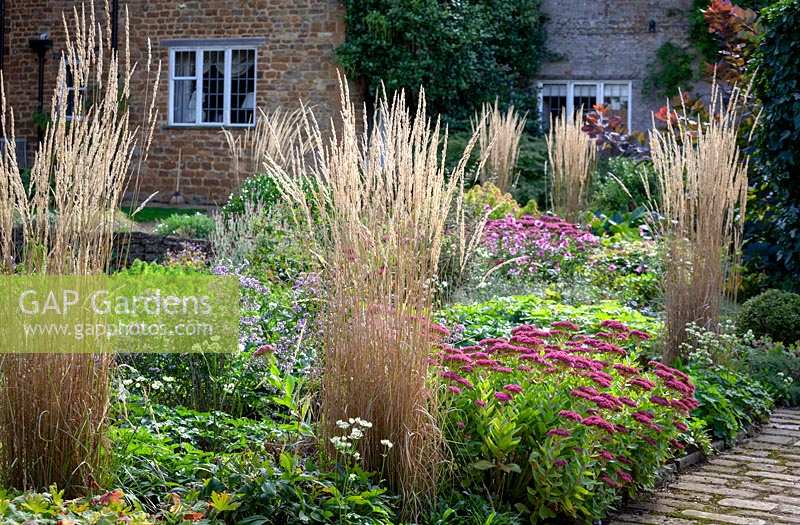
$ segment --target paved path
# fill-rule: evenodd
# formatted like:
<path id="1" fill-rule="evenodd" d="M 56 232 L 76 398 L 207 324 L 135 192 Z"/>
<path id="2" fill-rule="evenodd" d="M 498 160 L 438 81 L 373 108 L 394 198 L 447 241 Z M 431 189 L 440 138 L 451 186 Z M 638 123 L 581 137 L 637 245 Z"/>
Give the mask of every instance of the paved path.
<path id="1" fill-rule="evenodd" d="M 800 410 L 781 409 L 774 412 L 770 420 L 759 435 L 726 452 L 714 457 L 708 462 L 679 476 L 677 480 L 664 489 L 653 494 L 651 499 L 631 505 L 611 521 L 612 525 L 646 524 L 651 525 L 718 525 L 722 524 L 747 525 L 800 524 Z"/>

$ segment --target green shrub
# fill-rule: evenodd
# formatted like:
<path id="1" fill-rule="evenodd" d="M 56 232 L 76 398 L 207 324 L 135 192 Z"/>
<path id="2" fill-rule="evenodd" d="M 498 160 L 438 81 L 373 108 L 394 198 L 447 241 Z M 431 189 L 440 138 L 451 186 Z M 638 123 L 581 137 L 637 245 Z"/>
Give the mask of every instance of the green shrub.
<path id="1" fill-rule="evenodd" d="M 738 433 L 751 425 L 761 423 L 767 419 L 774 404 L 773 398 L 763 385 L 749 376 L 720 365 L 690 364 L 687 370 L 696 387 L 695 396 L 700 405 L 692 414 L 693 418 L 702 419 L 712 432 L 715 439 L 720 439 L 730 442 L 734 440 Z"/>
<path id="2" fill-rule="evenodd" d="M 257 174 L 245 180 L 237 192 L 233 193 L 226 204 L 221 209 L 224 216 L 237 215 L 245 212 L 245 203 L 253 205 L 259 204 L 266 208 L 270 207 L 281 200 L 281 195 L 273 178 L 266 174 Z"/>
<path id="3" fill-rule="evenodd" d="M 800 281 L 796 278 L 800 270 L 800 219 L 800 186 L 797 182 L 797 174 L 800 168 L 800 97 L 796 96 L 800 82 L 800 20 L 800 3 L 796 0 L 781 0 L 774 2 L 758 2 L 762 4 L 773 3 L 763 11 L 760 21 L 764 28 L 754 66 L 758 68 L 755 80 L 755 94 L 761 105 L 760 125 L 757 130 L 757 147 L 754 153 L 757 195 L 753 202 L 753 213 L 749 213 L 749 241 L 745 246 L 746 261 L 753 270 L 762 273 L 771 286 L 800 291 Z"/>
<path id="4" fill-rule="evenodd" d="M 538 215 L 538 209 L 535 201 L 530 201 L 525 207 L 521 207 L 510 193 L 504 193 L 491 182 L 486 183 L 475 185 L 465 193 L 464 200 L 465 205 L 469 207 L 469 211 L 473 216 L 480 217 L 484 214 L 486 208 L 493 209 L 488 218 L 494 220 L 504 218 L 509 215 L 516 217 L 520 217 L 524 215 Z"/>
<path id="5" fill-rule="evenodd" d="M 656 178 L 651 162 L 631 159 L 622 157 L 614 157 L 609 160 L 604 168 L 599 169 L 597 175 L 594 179 L 594 187 L 592 195 L 592 209 L 608 214 L 618 212 L 631 212 L 649 204 L 648 191 L 651 196 L 656 197 Z"/>
<path id="6" fill-rule="evenodd" d="M 650 72 L 644 82 L 644 94 L 655 95 L 661 98 L 670 98 L 678 95 L 679 91 L 688 92 L 692 89 L 691 83 L 696 77 L 694 68 L 695 56 L 686 49 L 669 41 L 661 45 L 656 52 L 656 59 L 649 67 Z"/>
<path id="7" fill-rule="evenodd" d="M 532 109 L 536 99 L 532 94 L 533 81 L 544 54 L 544 18 L 540 11 L 541 0 L 472 0 L 456 2 L 438 2 L 411 0 L 349 0 L 345 3 L 346 41 L 336 49 L 337 59 L 352 80 L 365 79 L 370 98 L 384 86 L 389 93 L 405 88 L 407 98 L 414 98 L 420 86 L 424 86 L 429 114 L 442 114 L 452 120 L 467 121 L 483 102 L 493 102 L 497 96 L 504 103 L 513 103 L 523 111 Z"/>
<path id="8" fill-rule="evenodd" d="M 800 350 L 796 347 L 787 347 L 780 343 L 765 340 L 756 342 L 747 352 L 742 360 L 744 369 L 748 371 L 751 376 L 762 384 L 768 390 L 775 400 L 776 404 L 792 406 L 800 405 Z"/>
<path id="9" fill-rule="evenodd" d="M 201 213 L 197 213 L 193 215 L 172 215 L 158 222 L 153 233 L 166 236 L 177 236 L 192 239 L 207 239 L 214 228 L 214 221 L 207 215 Z"/>
<path id="10" fill-rule="evenodd" d="M 800 340 L 800 295 L 775 289 L 771 289 L 745 302 L 739 311 L 736 322 L 738 330 L 741 334 L 751 330 L 756 337 L 767 336 L 773 340 L 788 343 L 793 343 Z"/>

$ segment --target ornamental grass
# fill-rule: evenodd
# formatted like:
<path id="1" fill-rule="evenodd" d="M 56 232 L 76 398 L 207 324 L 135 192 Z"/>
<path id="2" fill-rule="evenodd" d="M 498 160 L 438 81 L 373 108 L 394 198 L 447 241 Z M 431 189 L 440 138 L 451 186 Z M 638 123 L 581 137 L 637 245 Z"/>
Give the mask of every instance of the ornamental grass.
<path id="1" fill-rule="evenodd" d="M 111 50 L 109 12 L 105 29 L 95 18 L 94 5 L 74 7 L 70 23 L 63 14 L 66 41 L 51 102 L 50 122 L 35 156 L 28 187 L 23 181 L 15 151 L 14 116 L 2 90 L 2 130 L 6 145 L 0 160 L 0 260 L 4 274 L 90 275 L 104 273 L 110 262 L 115 211 L 127 186 L 135 149 L 143 162 L 150 143 L 156 120 L 156 110 L 152 102 L 139 127 L 132 123 L 128 103 L 134 66 L 130 61 L 126 22 L 125 54 L 121 56 Z M 94 355 L 73 353 L 80 348 L 64 346 L 58 354 L 4 354 L 0 359 L 0 475 L 5 486 L 21 489 L 43 489 L 54 483 L 72 493 L 91 487 L 106 457 L 103 435 L 109 400 L 109 369 L 112 357 L 99 347 Z M 22 250 L 18 254 L 11 235 L 16 223 L 22 235 Z M 74 97 L 69 106 L 74 107 L 74 118 L 67 117 L 68 97 Z M 74 90 L 67 88 L 67 72 L 74 78 Z M 153 100 L 158 82 L 158 73 L 153 83 Z"/>
<path id="2" fill-rule="evenodd" d="M 551 192 L 551 200 L 554 213 L 576 223 L 581 211 L 585 210 L 591 181 L 591 176 L 596 160 L 596 144 L 583 130 L 583 109 L 575 112 L 571 117 L 566 112 L 551 121 L 549 134 L 546 138 L 548 153 L 548 167 L 550 171 Z"/>
<path id="3" fill-rule="evenodd" d="M 520 143 L 526 122 L 526 115 L 520 116 L 512 104 L 505 112 L 500 111 L 497 100 L 494 105 L 484 104 L 481 109 L 481 113 L 472 119 L 472 130 L 478 137 L 480 152 L 483 162 L 479 172 L 479 179 L 481 183 L 491 182 L 504 193 L 509 192 L 516 183 L 517 174 L 516 167 L 520 149 Z"/>
<path id="4" fill-rule="evenodd" d="M 326 296 L 322 317 L 324 353 L 321 392 L 321 430 L 326 439 L 336 435 L 336 421 L 359 417 L 372 423 L 373 428 L 359 444 L 365 467 L 380 472 L 403 497 L 404 514 L 417 515 L 423 503 L 435 497 L 439 472 L 445 460 L 443 439 L 437 425 L 437 390 L 430 387 L 428 369 L 436 327 L 429 322 L 434 300 L 435 282 L 447 220 L 453 209 L 460 220 L 454 229 L 462 263 L 477 239 L 465 239 L 462 206 L 465 167 L 477 139 L 473 136 L 457 166 L 448 174 L 444 162 L 448 132 L 427 117 L 424 92 L 420 93 L 417 108 L 408 108 L 404 93 L 378 96 L 371 122 L 359 123 L 346 81 L 341 80 L 341 120 L 333 123 L 331 135 L 323 134 L 311 111 L 304 111 L 304 132 L 312 146 L 311 156 L 296 150 L 292 170 L 286 171 L 279 159 L 267 159 L 270 174 L 277 180 L 283 194 L 296 208 L 299 220 L 317 240 L 313 248 L 325 265 L 322 277 Z M 388 448 L 380 441 L 388 440 L 394 445 Z"/>
<path id="5" fill-rule="evenodd" d="M 669 110 L 666 129 L 650 131 L 650 145 L 661 203 L 651 216 L 661 218 L 653 222 L 654 229 L 665 241 L 665 264 L 664 295 L 667 333 L 664 360 L 671 363 L 678 356 L 683 343 L 687 341 L 686 328 L 691 322 L 713 330 L 718 324 L 721 300 L 726 292 L 726 280 L 735 283 L 729 288 L 735 299 L 736 274 L 740 253 L 746 206 L 748 182 L 748 158 L 739 149 L 739 101 L 748 94 L 735 87 L 728 101 L 724 101 L 715 83 L 707 110 L 709 116 L 696 122 L 683 106 L 681 113 Z"/>

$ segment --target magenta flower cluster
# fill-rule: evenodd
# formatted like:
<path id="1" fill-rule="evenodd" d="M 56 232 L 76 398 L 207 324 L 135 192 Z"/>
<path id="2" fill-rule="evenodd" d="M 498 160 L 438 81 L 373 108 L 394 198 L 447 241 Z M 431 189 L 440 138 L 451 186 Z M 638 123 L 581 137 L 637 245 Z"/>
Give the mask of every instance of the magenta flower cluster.
<path id="1" fill-rule="evenodd" d="M 556 321 L 546 328 L 527 325 L 515 327 L 508 338 L 487 338 L 477 345 L 458 348 L 449 344 L 442 344 L 438 357 L 440 373 L 452 394 L 455 406 L 469 407 L 473 410 L 488 410 L 493 403 L 497 411 L 510 407 L 514 414 L 533 403 L 543 408 L 537 414 L 556 408 L 555 420 L 546 419 L 543 445 L 553 448 L 552 468 L 565 468 L 587 448 L 594 448 L 593 455 L 605 461 L 596 479 L 602 479 L 609 488 L 616 489 L 633 483 L 634 463 L 644 459 L 626 457 L 626 451 L 634 449 L 651 449 L 653 457 L 664 459 L 672 449 L 684 448 L 679 435 L 688 431 L 685 418 L 700 404 L 694 399 L 695 386 L 684 372 L 654 361 L 645 366 L 638 363 L 624 346 L 634 346 L 650 337 L 647 333 L 632 329 L 617 320 L 602 321 L 599 332 L 585 334 L 574 321 Z"/>
<path id="2" fill-rule="evenodd" d="M 563 261 L 573 259 L 576 255 L 597 244 L 599 240 L 596 236 L 574 224 L 552 215 L 544 215 L 537 217 L 527 215 L 517 219 L 509 214 L 506 218 L 488 221 L 484 230 L 483 243 L 497 263 L 514 260 L 508 270 L 511 275 L 517 275 L 526 272 L 535 272 L 543 268 L 559 268 Z"/>

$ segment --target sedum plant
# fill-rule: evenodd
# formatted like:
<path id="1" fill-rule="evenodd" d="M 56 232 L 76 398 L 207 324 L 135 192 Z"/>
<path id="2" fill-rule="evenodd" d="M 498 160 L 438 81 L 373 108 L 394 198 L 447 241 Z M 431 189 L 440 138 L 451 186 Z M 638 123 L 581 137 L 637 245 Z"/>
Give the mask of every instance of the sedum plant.
<path id="1" fill-rule="evenodd" d="M 524 324 L 511 330 L 511 337 L 489 338 L 461 348 L 445 344 L 438 355 L 439 373 L 445 394 L 448 433 L 460 471 L 459 478 L 465 487 L 485 487 L 492 494 L 528 513 L 532 524 L 552 519 L 586 522 L 603 518 L 607 509 L 624 495 L 653 485 L 658 467 L 676 451 L 685 447 L 680 438 L 688 429 L 689 412 L 697 407 L 693 385 L 687 374 L 654 361 L 647 367 L 640 366 L 638 347 L 649 335 L 615 320 L 602 321 L 599 330 L 584 332 L 573 321 L 555 321 L 547 329 Z"/>

